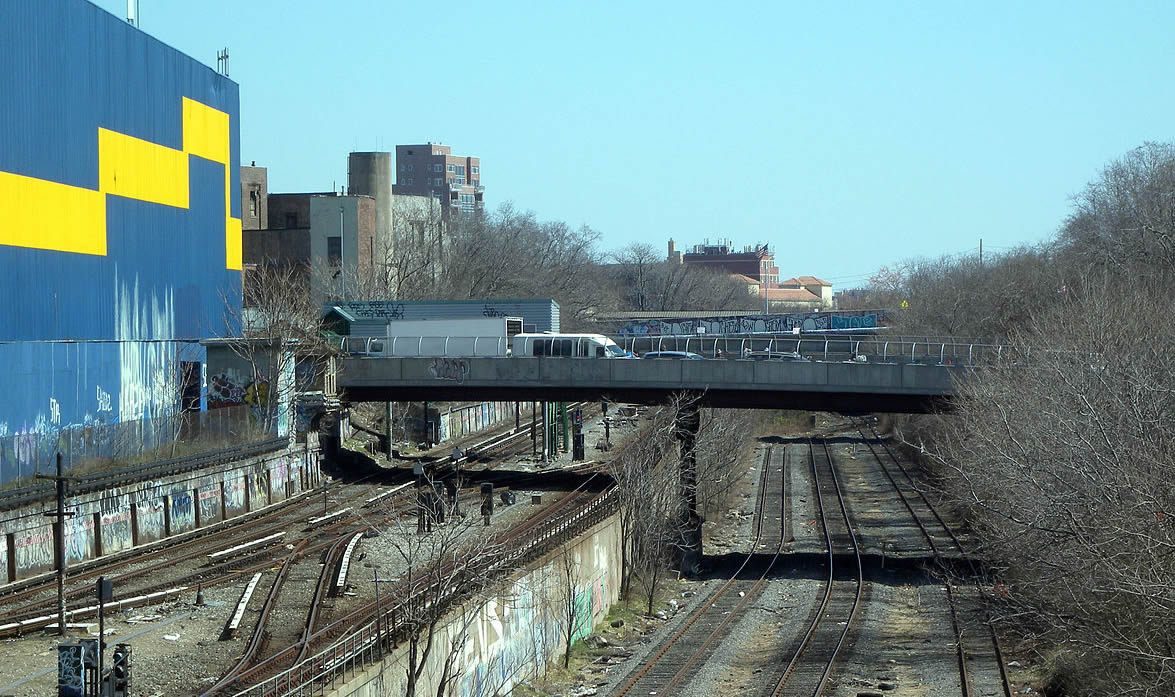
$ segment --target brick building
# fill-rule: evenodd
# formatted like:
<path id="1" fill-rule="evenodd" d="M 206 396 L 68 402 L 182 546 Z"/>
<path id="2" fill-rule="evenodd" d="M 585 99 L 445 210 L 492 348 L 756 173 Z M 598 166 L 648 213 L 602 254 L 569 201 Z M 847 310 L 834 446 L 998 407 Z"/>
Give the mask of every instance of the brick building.
<path id="1" fill-rule="evenodd" d="M 779 271 L 774 262 L 774 256 L 766 244 L 745 246 L 741 252 L 733 252 L 730 240 L 721 240 L 713 245 L 708 240 L 704 243 L 696 245 L 688 252 L 680 255 L 681 263 L 711 269 L 729 274 L 740 274 L 755 280 L 763 287 L 775 287 L 779 280 Z M 678 254 L 671 239 L 669 246 L 669 260 L 674 260 Z"/>
<path id="2" fill-rule="evenodd" d="M 396 182 L 392 190 L 398 194 L 427 195 L 441 201 L 443 210 L 447 213 L 474 213 L 484 211 L 483 188 L 481 182 L 480 159 L 476 157 L 453 155 L 450 146 L 430 143 L 419 145 L 396 145 Z"/>

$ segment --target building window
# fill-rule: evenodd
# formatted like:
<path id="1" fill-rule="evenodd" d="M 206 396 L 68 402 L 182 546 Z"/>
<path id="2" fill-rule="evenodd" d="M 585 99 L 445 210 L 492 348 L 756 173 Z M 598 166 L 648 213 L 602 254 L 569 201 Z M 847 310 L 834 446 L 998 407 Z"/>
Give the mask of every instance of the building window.
<path id="1" fill-rule="evenodd" d="M 444 180 L 441 178 L 434 178 L 433 181 L 433 186 L 439 187 L 444 185 Z"/>
<path id="2" fill-rule="evenodd" d="M 471 166 L 470 170 L 471 174 L 479 174 L 479 166 Z"/>
<path id="3" fill-rule="evenodd" d="M 452 164 L 448 164 L 446 167 L 446 171 L 451 172 L 449 173 L 455 172 L 455 166 Z"/>
<path id="4" fill-rule="evenodd" d="M 433 166 L 433 171 L 436 172 L 442 172 L 443 170 L 443 165 L 440 163 L 434 163 Z"/>
<path id="5" fill-rule="evenodd" d="M 286 212 L 284 215 L 285 224 L 285 228 L 294 228 L 298 227 L 298 220 L 296 212 Z"/>
<path id="6" fill-rule="evenodd" d="M 455 176 L 453 182 L 458 186 L 464 186 L 465 182 L 464 176 Z"/>
<path id="7" fill-rule="evenodd" d="M 249 195 L 250 202 L 249 203 L 249 215 L 255 217 L 257 216 L 258 210 L 258 202 L 260 195 L 259 187 L 251 187 Z"/>
<path id="8" fill-rule="evenodd" d="M 329 266 L 339 266 L 341 263 L 341 236 L 327 236 L 327 260 Z"/>
<path id="9" fill-rule="evenodd" d="M 461 165 L 457 165 L 456 168 L 456 174 L 460 175 L 464 175 L 465 173 L 465 166 Z"/>
<path id="10" fill-rule="evenodd" d="M 478 179 L 472 179 L 470 183 L 472 187 L 473 186 L 476 187 L 480 185 L 480 180 Z"/>
<path id="11" fill-rule="evenodd" d="M 409 186 L 413 185 L 414 183 L 414 178 L 412 177 L 407 177 L 405 180 L 405 184 Z"/>

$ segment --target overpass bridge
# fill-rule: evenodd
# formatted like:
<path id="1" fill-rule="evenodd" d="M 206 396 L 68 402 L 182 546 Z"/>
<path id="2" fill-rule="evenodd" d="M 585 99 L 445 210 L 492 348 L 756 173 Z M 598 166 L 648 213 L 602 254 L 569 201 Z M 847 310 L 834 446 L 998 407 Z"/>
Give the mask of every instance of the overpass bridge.
<path id="1" fill-rule="evenodd" d="M 556 356 L 528 357 L 391 357 L 367 354 L 340 359 L 332 377 L 342 401 L 561 401 L 606 399 L 627 403 L 669 403 L 674 394 L 688 393 L 690 398 L 677 405 L 677 437 L 681 442 L 680 495 L 683 499 L 684 550 L 695 559 L 701 552 L 701 518 L 697 512 L 695 442 L 700 425 L 700 406 L 817 410 L 850 413 L 887 412 L 922 413 L 946 406 L 955 393 L 955 383 L 978 363 L 1001 357 L 998 348 L 951 344 L 919 347 L 887 339 L 874 344 L 840 338 L 823 340 L 819 352 L 799 339 L 791 346 L 763 337 L 707 338 L 708 347 L 696 342 L 670 347 L 663 336 L 655 339 L 661 345 L 636 348 L 670 350 L 694 349 L 709 359 L 611 359 Z"/>
<path id="2" fill-rule="evenodd" d="M 701 405 L 720 407 L 821 410 L 851 413 L 882 412 L 924 413 L 943 406 L 954 394 L 954 381 L 971 369 L 965 365 L 898 361 L 742 359 L 682 360 L 626 360 L 564 357 L 388 357 L 366 356 L 341 359 L 336 376 L 336 386 L 342 401 L 571 401 L 607 399 L 625 403 L 665 404 L 675 392 L 692 392 Z"/>

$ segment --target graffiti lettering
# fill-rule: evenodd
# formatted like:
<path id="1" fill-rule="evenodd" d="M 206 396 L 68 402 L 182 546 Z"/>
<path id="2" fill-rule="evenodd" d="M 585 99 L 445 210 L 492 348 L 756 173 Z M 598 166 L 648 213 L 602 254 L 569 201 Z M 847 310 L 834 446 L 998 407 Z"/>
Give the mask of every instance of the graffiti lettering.
<path id="1" fill-rule="evenodd" d="M 100 386 L 96 386 L 97 410 L 99 412 L 112 412 L 112 402 L 111 395 L 105 391 Z"/>
<path id="2" fill-rule="evenodd" d="M 492 318 L 497 317 L 505 317 L 506 314 L 492 307 L 488 305 L 483 305 L 483 310 L 482 314 L 486 317 Z"/>
<path id="3" fill-rule="evenodd" d="M 370 302 L 350 302 L 345 304 L 346 308 L 357 317 L 367 319 L 383 319 L 392 320 L 404 318 L 404 307 L 402 303 L 393 303 L 374 301 Z"/>
<path id="4" fill-rule="evenodd" d="M 469 365 L 468 361 L 460 359 L 440 358 L 434 358 L 430 364 L 429 371 L 433 378 L 440 380 L 451 380 L 462 384 L 469 372 Z"/>
<path id="5" fill-rule="evenodd" d="M 49 411 L 50 415 L 49 419 L 52 424 L 60 424 L 61 420 L 61 414 L 60 405 L 56 399 L 51 397 L 49 400 Z"/>
<path id="6" fill-rule="evenodd" d="M 617 333 L 624 336 L 672 335 L 677 336 L 702 334 L 713 335 L 745 334 L 758 332 L 773 333 L 790 333 L 797 327 L 804 331 L 839 329 L 876 328 L 885 318 L 882 312 L 841 311 L 758 315 L 748 315 L 736 317 L 709 317 L 675 320 L 644 320 L 628 322 L 617 329 Z"/>

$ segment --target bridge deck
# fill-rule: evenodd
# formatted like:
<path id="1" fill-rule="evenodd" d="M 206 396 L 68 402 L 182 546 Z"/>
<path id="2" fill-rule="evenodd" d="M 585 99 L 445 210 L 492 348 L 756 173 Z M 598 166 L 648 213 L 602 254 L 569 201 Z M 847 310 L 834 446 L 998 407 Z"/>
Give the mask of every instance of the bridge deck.
<path id="1" fill-rule="evenodd" d="M 814 409 L 842 411 L 926 412 L 942 406 L 954 394 L 954 380 L 968 369 L 958 366 L 903 363 L 801 362 L 738 360 L 615 360 L 551 357 L 497 358 L 397 358 L 365 357 L 342 359 L 336 383 L 344 399 L 352 401 L 434 401 L 489 400 L 518 401 L 611 399 L 618 402 L 662 403 L 677 391 L 698 392 L 709 406 Z"/>

